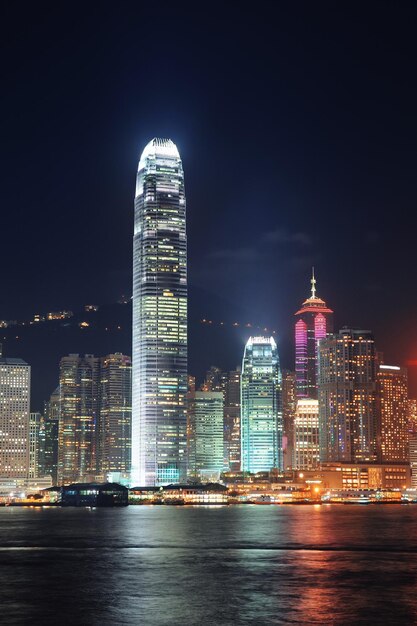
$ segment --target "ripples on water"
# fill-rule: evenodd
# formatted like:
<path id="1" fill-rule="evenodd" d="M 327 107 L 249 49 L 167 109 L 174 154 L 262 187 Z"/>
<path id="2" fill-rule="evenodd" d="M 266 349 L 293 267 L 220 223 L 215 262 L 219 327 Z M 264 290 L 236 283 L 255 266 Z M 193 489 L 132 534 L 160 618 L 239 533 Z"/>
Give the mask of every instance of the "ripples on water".
<path id="1" fill-rule="evenodd" d="M 337 506 L 270 506 L 190 507 L 133 506 L 126 509 L 0 509 L 0 541 L 1 587 L 0 624 L 131 624 L 147 626 L 308 624 L 353 625 L 417 624 L 417 506 Z"/>

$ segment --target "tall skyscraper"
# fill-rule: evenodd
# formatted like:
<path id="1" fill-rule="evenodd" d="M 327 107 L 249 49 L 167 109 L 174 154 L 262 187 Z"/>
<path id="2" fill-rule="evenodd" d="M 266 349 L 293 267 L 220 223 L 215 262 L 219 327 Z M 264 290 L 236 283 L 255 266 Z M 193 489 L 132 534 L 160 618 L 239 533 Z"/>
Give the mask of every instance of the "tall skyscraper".
<path id="1" fill-rule="evenodd" d="M 301 470 L 312 470 L 318 467 L 320 458 L 319 449 L 319 417 L 318 400 L 312 399 L 298 399 L 294 423 L 294 468 Z"/>
<path id="2" fill-rule="evenodd" d="M 27 478 L 29 470 L 29 423 L 30 401 L 30 367 L 27 363 L 20 359 L 0 357 L 0 478 Z"/>
<path id="3" fill-rule="evenodd" d="M 241 401 L 240 394 L 241 372 L 240 367 L 235 370 L 229 372 L 228 375 L 224 395 L 224 447 L 225 457 L 224 466 L 226 471 L 235 472 L 239 472 L 241 468 Z"/>
<path id="4" fill-rule="evenodd" d="M 379 365 L 377 373 L 377 405 L 380 457 L 381 462 L 407 462 L 409 457 L 408 437 L 408 384 L 407 369 L 399 366 Z"/>
<path id="5" fill-rule="evenodd" d="M 319 352 L 319 406 L 320 458 L 322 462 L 346 462 L 350 463 L 371 462 L 377 460 L 377 422 L 376 399 L 376 356 L 374 339 L 370 331 L 355 330 L 343 328 L 340 332 L 320 341 Z"/>
<path id="6" fill-rule="evenodd" d="M 91 355 L 86 355 L 82 357 L 77 354 L 71 354 L 62 358 L 60 364 L 60 383 L 59 434 L 58 457 L 58 483 L 63 484 L 92 479 L 97 472 L 96 443 L 99 406 L 99 379 L 100 359 Z"/>
<path id="7" fill-rule="evenodd" d="M 242 471 L 255 473 L 261 471 L 268 471 L 274 468 L 283 469 L 282 442 L 283 423 L 282 414 L 282 381 L 277 346 L 273 337 L 250 337 L 245 347 L 241 378 L 241 459 Z"/>
<path id="8" fill-rule="evenodd" d="M 42 414 L 38 412 L 30 412 L 29 435 L 29 478 L 37 478 L 45 476 L 44 469 L 45 437 L 45 429 L 44 420 Z"/>
<path id="9" fill-rule="evenodd" d="M 408 433 L 409 439 L 417 439 L 417 399 L 408 399 Z"/>
<path id="10" fill-rule="evenodd" d="M 313 268 L 311 283 L 311 296 L 303 302 L 302 307 L 295 314 L 296 318 L 295 329 L 295 358 L 296 380 L 296 392 L 297 398 L 310 398 L 317 399 L 318 395 L 317 389 L 318 385 L 318 342 L 332 332 L 333 320 L 333 312 L 324 301 L 316 296 L 316 281 Z"/>
<path id="11" fill-rule="evenodd" d="M 100 369 L 99 445 L 98 468 L 104 473 L 110 473 L 118 475 L 117 480 L 123 479 L 128 480 L 130 476 L 131 448 L 131 358 L 120 353 L 109 354 L 101 360 Z"/>
<path id="12" fill-rule="evenodd" d="M 103 477 L 107 473 L 118 474 L 117 480 L 128 480 L 130 467 L 131 437 L 131 358 L 120 353 L 116 353 L 100 358 L 90 355 L 81 356 L 74 354 L 62 358 L 60 365 L 60 384 L 47 405 L 47 417 L 46 422 L 52 435 L 54 423 L 58 420 L 58 480 L 60 484 L 93 479 L 97 476 Z M 53 472 L 53 441 L 49 442 L 47 437 L 46 456 L 46 464 Z M 56 407 L 56 393 L 60 394 Z"/>
<path id="13" fill-rule="evenodd" d="M 409 441 L 409 454 L 411 473 L 411 486 L 413 489 L 417 489 L 417 438 L 411 438 Z"/>
<path id="14" fill-rule="evenodd" d="M 59 426 L 60 402 L 60 388 L 58 386 L 51 395 L 49 400 L 45 402 L 44 413 L 45 438 L 44 449 L 44 475 L 52 477 L 53 484 L 57 485 L 58 467 L 58 448 Z"/>
<path id="15" fill-rule="evenodd" d="M 188 450 L 188 474 L 190 478 L 213 481 L 218 480 L 223 469 L 223 405 L 224 401 L 222 392 L 204 391 L 199 391 L 188 394 L 188 423 L 187 428 Z"/>
<path id="16" fill-rule="evenodd" d="M 296 376 L 294 371 L 283 370 L 282 375 L 283 418 L 283 457 L 284 469 L 291 468 L 294 466 L 294 459 L 293 455 L 294 449 L 294 423 L 296 407 Z"/>
<path id="17" fill-rule="evenodd" d="M 149 485 L 174 483 L 184 479 L 186 474 L 186 420 L 187 366 L 187 265 L 186 206 L 182 162 L 176 146 L 171 140 L 154 138 L 145 148 L 139 162 L 136 187 L 133 250 L 133 340 L 132 383 L 133 387 L 132 424 L 132 484 Z"/>

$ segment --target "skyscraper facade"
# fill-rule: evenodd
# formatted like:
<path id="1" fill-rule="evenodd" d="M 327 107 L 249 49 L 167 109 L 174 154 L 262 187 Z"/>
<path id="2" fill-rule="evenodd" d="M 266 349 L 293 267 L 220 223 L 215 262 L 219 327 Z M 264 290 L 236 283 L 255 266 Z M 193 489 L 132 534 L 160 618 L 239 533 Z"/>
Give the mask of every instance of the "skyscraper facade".
<path id="1" fill-rule="evenodd" d="M 223 469 L 223 448 L 224 444 L 223 433 L 223 414 L 224 402 L 223 393 L 218 391 L 197 391 L 189 393 L 188 400 L 188 422 L 187 426 L 188 454 L 188 476 L 193 479 L 214 481 L 218 480 Z"/>
<path id="2" fill-rule="evenodd" d="M 283 457 L 284 469 L 291 468 L 294 466 L 294 425 L 296 406 L 296 377 L 295 372 L 287 370 L 283 370 L 282 375 L 283 421 Z"/>
<path id="3" fill-rule="evenodd" d="M 224 466 L 226 471 L 235 472 L 239 472 L 241 468 L 241 415 L 240 394 L 241 372 L 240 367 L 235 370 L 230 371 L 228 374 L 224 396 L 224 447 L 225 457 Z"/>
<path id="4" fill-rule="evenodd" d="M 60 390 L 58 386 L 51 395 L 49 400 L 45 402 L 44 413 L 45 443 L 44 441 L 44 475 L 52 477 L 53 484 L 57 485 L 58 465 L 58 447 L 59 425 L 60 401 Z"/>
<path id="5" fill-rule="evenodd" d="M 294 468 L 301 470 L 312 470 L 317 468 L 320 460 L 319 447 L 319 419 L 318 400 L 312 399 L 298 399 L 294 422 Z"/>
<path id="6" fill-rule="evenodd" d="M 349 463 L 374 462 L 377 458 L 377 422 L 376 399 L 376 356 L 374 339 L 370 331 L 355 330 L 344 328 L 340 332 L 320 341 L 319 350 L 319 412 L 320 458 L 321 462 L 345 462 Z"/>
<path id="7" fill-rule="evenodd" d="M 313 268 L 313 273 L 311 281 L 311 296 L 303 302 L 302 307 L 295 314 L 296 318 L 295 329 L 295 359 L 296 381 L 296 392 L 297 398 L 310 398 L 317 399 L 318 395 L 318 342 L 332 332 L 333 320 L 333 312 L 324 301 L 316 296 L 316 281 Z"/>
<path id="8" fill-rule="evenodd" d="M 0 357 L 0 477 L 9 478 L 27 478 L 29 470 L 29 423 L 30 401 L 30 366 L 21 359 L 8 358 Z"/>
<path id="9" fill-rule="evenodd" d="M 282 414 L 282 380 L 277 346 L 273 337 L 250 337 L 245 347 L 241 378 L 241 457 L 242 471 L 255 473 L 261 471 L 268 471 L 274 468 L 283 469 L 282 440 L 283 425 Z"/>
<path id="10" fill-rule="evenodd" d="M 29 435 L 29 478 L 38 478 L 44 476 L 45 431 L 44 419 L 41 413 L 37 412 L 30 412 Z"/>
<path id="11" fill-rule="evenodd" d="M 97 472 L 97 433 L 99 405 L 99 381 L 100 359 L 91 355 L 80 356 L 76 353 L 62 358 L 60 362 L 60 385 L 59 431 L 58 454 L 58 483 L 63 484 L 92 479 Z"/>
<path id="12" fill-rule="evenodd" d="M 99 445 L 98 466 L 101 472 L 117 474 L 117 480 L 128 480 L 130 476 L 131 448 L 131 357 L 119 353 L 108 355 L 101 360 L 100 369 Z"/>
<path id="13" fill-rule="evenodd" d="M 407 368 L 380 364 L 377 371 L 377 393 L 378 433 L 380 460 L 384 462 L 407 462 L 409 450 L 408 443 L 408 385 Z"/>
<path id="14" fill-rule="evenodd" d="M 151 485 L 174 483 L 186 477 L 186 421 L 187 365 L 187 267 L 186 208 L 183 167 L 177 147 L 171 140 L 154 138 L 145 148 L 139 162 L 136 187 L 133 250 L 133 349 L 132 372 L 133 401 L 132 406 L 132 484 Z"/>

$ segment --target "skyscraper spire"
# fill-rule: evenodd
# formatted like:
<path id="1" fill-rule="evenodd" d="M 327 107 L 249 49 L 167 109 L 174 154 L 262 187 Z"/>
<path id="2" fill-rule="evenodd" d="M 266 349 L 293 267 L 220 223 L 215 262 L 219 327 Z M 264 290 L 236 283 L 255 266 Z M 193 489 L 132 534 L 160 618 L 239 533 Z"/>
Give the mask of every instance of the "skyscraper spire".
<path id="1" fill-rule="evenodd" d="M 312 268 L 311 288 L 311 297 L 314 299 L 316 296 L 316 281 L 314 271 L 314 265 Z"/>

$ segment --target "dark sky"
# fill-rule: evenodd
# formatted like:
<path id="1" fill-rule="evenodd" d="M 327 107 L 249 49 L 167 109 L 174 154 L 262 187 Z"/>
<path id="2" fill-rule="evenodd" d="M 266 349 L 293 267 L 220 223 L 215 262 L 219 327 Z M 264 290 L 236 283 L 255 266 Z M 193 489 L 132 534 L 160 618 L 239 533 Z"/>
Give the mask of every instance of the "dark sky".
<path id="1" fill-rule="evenodd" d="M 130 293 L 134 186 L 137 163 L 142 148 L 153 136 L 170 137 L 178 145 L 185 169 L 189 236 L 190 321 L 209 316 L 276 327 L 285 366 L 291 367 L 293 313 L 308 293 L 311 264 L 315 264 L 319 293 L 335 311 L 335 327 L 347 325 L 372 329 L 388 363 L 417 359 L 416 208 L 417 137 L 416 4 L 409 2 L 257 2 L 244 7 L 244 2 L 191 2 L 115 3 L 4 3 L 1 12 L 2 97 L 0 102 L 2 141 L 0 318 L 25 318 L 38 311 L 114 301 L 123 293 Z M 217 339 L 206 362 L 204 346 L 193 347 L 191 369 L 210 366 Z M 227 368 L 240 360 L 241 354 L 229 354 Z"/>

